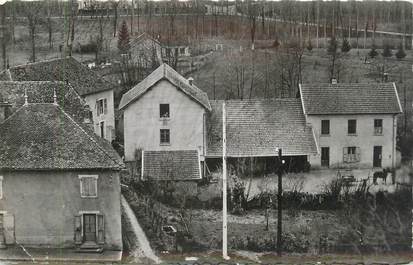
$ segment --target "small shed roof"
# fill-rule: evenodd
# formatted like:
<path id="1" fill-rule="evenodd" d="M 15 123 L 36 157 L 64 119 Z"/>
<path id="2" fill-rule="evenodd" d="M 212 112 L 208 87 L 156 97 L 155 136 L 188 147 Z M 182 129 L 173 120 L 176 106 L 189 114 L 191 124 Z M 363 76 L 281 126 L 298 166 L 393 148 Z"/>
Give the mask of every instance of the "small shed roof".
<path id="1" fill-rule="evenodd" d="M 175 151 L 143 151 L 143 157 L 142 155 L 143 163 L 142 176 L 145 180 L 149 179 L 158 180 L 194 180 L 201 179 L 200 162 L 199 155 L 197 150 L 179 150 Z"/>

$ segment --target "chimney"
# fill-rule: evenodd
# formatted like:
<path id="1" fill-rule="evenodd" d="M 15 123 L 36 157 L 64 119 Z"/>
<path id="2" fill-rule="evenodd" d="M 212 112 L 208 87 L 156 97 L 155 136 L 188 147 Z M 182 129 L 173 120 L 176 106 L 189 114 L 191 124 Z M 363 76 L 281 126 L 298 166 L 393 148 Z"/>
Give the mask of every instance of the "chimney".
<path id="1" fill-rule="evenodd" d="M 337 84 L 338 83 L 336 78 L 332 78 L 331 81 L 332 84 Z"/>
<path id="2" fill-rule="evenodd" d="M 188 78 L 189 85 L 193 86 L 191 85 L 193 85 L 193 80 L 195 80 L 191 77 Z"/>

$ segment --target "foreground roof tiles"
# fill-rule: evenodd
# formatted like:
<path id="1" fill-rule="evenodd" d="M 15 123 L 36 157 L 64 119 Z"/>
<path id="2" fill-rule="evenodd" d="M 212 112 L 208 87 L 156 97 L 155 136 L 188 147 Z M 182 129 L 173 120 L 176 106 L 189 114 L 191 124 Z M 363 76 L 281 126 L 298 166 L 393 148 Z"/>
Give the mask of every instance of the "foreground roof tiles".
<path id="1" fill-rule="evenodd" d="M 79 95 L 83 96 L 108 90 L 113 89 L 114 85 L 106 81 L 100 76 L 86 66 L 77 61 L 72 57 L 68 57 L 64 58 L 60 58 L 49 60 L 41 61 L 13 67 L 0 73 L 0 79 L 6 81 L 68 81 L 75 89 Z"/>
<path id="2" fill-rule="evenodd" d="M 88 132 L 77 123 L 57 105 L 45 103 L 47 104 L 32 104 L 24 105 L 0 125 L 0 169 L 5 170 L 65 170 L 88 169 L 107 169 L 118 170 L 123 168 L 123 162 L 107 141 L 101 139 L 92 132 Z"/>
<path id="3" fill-rule="evenodd" d="M 227 155 L 230 157 L 249 157 L 278 156 L 276 148 L 282 148 L 283 155 L 307 155 L 317 153 L 317 150 L 312 129 L 306 125 L 305 117 L 303 113 L 300 99 L 280 99 L 230 100 L 226 101 L 227 125 L 226 124 L 227 142 Z M 222 155 L 222 107 L 223 101 L 211 101 L 212 110 L 207 119 L 207 156 L 212 157 L 217 157 Z"/>
<path id="4" fill-rule="evenodd" d="M 148 180 L 152 179 L 157 180 L 190 180 L 201 179 L 200 164 L 198 152 L 197 150 L 180 150 L 178 151 L 143 151 L 143 179 Z"/>
<path id="5" fill-rule="evenodd" d="M 138 84 L 130 90 L 123 95 L 118 109 L 123 109 L 136 100 L 137 100 L 159 81 L 162 80 L 167 80 L 179 89 L 184 93 L 210 111 L 211 107 L 208 98 L 207 94 L 194 85 L 190 85 L 187 79 L 186 79 L 178 73 L 172 68 L 168 65 L 164 63 Z"/>
<path id="6" fill-rule="evenodd" d="M 401 113 L 402 110 L 396 88 L 394 83 L 345 83 L 331 84 L 327 83 L 323 84 L 300 84 L 300 91 L 303 103 L 304 113 L 309 115 L 314 114 L 394 114 Z"/>

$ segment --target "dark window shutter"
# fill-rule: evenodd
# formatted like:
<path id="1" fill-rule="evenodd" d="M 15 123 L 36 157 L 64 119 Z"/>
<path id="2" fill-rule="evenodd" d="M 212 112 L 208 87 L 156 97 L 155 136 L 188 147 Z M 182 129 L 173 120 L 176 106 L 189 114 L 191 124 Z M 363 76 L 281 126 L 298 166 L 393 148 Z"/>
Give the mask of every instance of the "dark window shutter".
<path id="1" fill-rule="evenodd" d="M 105 231 L 104 216 L 102 214 L 98 214 L 97 216 L 98 220 L 98 230 L 97 228 L 98 234 L 98 244 L 104 244 L 105 242 Z"/>
<path id="2" fill-rule="evenodd" d="M 103 103 L 104 101 L 104 108 L 103 106 L 104 110 L 104 114 L 107 114 L 107 99 L 104 99 Z"/>
<path id="3" fill-rule="evenodd" d="M 15 237 L 14 216 L 11 214 L 4 214 L 3 219 L 4 232 L 5 242 L 7 244 L 14 244 L 15 242 Z"/>
<path id="4" fill-rule="evenodd" d="M 75 244 L 82 244 L 82 228 L 81 215 L 77 215 L 75 216 L 74 217 L 74 238 Z"/>

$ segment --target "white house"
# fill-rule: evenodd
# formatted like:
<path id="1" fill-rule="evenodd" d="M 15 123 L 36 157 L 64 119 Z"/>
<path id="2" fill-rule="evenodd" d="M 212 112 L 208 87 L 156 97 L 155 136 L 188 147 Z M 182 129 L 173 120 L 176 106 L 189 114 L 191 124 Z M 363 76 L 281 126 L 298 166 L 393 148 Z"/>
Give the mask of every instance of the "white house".
<path id="1" fill-rule="evenodd" d="M 310 157 L 312 168 L 330 168 L 347 167 L 351 168 L 396 167 L 396 150 L 397 116 L 402 110 L 395 83 L 362 83 L 347 84 L 343 83 L 333 84 L 317 84 L 300 84 L 300 92 L 304 113 L 307 123 L 313 128 L 319 153 Z"/>

